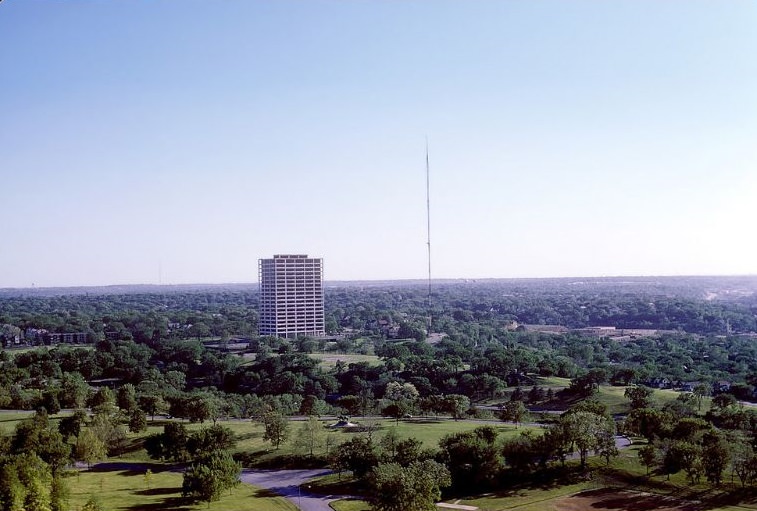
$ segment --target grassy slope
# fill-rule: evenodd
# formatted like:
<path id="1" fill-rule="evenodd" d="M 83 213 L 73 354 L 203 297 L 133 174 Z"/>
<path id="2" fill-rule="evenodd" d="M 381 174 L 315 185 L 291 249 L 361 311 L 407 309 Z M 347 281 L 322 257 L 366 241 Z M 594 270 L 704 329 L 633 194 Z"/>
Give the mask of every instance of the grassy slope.
<path id="1" fill-rule="evenodd" d="M 513 509 L 521 511 L 538 511 L 554 509 L 554 505 L 558 500 L 583 491 L 604 488 L 613 488 L 644 492 L 680 499 L 682 503 L 687 502 L 698 502 L 698 508 L 716 511 L 757 510 L 757 500 L 753 494 L 739 500 L 738 490 L 726 485 L 719 489 L 713 489 L 706 482 L 696 485 L 691 485 L 682 472 L 671 476 L 669 481 L 666 476 L 656 475 L 646 476 L 646 470 L 638 461 L 638 449 L 646 443 L 642 441 L 625 450 L 607 466 L 598 458 L 590 458 L 589 464 L 593 471 L 591 476 L 579 481 L 556 481 L 550 485 L 511 489 L 452 502 L 476 506 L 483 511 L 495 511 Z"/>
<path id="2" fill-rule="evenodd" d="M 162 431 L 163 422 L 159 421 L 149 426 L 148 431 L 139 435 L 130 435 L 133 451 L 108 461 L 109 470 L 97 472 L 83 471 L 68 480 L 71 490 L 70 509 L 79 509 L 92 494 L 96 495 L 105 509 L 157 510 L 162 509 L 203 509 L 204 505 L 190 506 L 181 499 L 181 473 L 161 471 L 161 464 L 150 464 L 153 468 L 149 490 L 144 476 L 148 461 L 144 450 L 140 448 L 140 439 L 148 434 Z M 375 422 L 378 428 L 375 434 L 379 438 L 394 427 L 401 438 L 416 437 L 430 447 L 436 445 L 441 437 L 447 434 L 472 429 L 483 424 L 470 421 L 424 421 L 416 419 L 404 421 L 395 426 L 395 421 L 383 419 Z M 251 509 L 266 511 L 294 509 L 289 502 L 246 485 L 241 485 L 234 492 L 211 504 L 211 508 L 218 510 Z M 240 439 L 236 450 L 251 452 L 262 460 L 293 454 L 290 442 L 284 443 L 278 451 L 273 450 L 268 442 L 262 441 L 263 429 L 261 424 L 248 421 L 221 422 L 231 428 Z M 499 430 L 502 437 L 516 435 L 525 429 L 499 423 L 491 423 Z M 365 509 L 365 503 L 357 501 L 337 504 L 346 508 L 342 511 L 359 511 Z M 340 431 L 334 433 L 337 442 L 342 442 L 357 434 Z M 185 423 L 189 430 L 199 429 L 202 425 Z M 292 420 L 291 428 L 294 436 L 299 423 Z M 23 414 L 20 419 L 29 415 Z"/>
<path id="3" fill-rule="evenodd" d="M 593 398 L 606 405 L 610 414 L 626 414 L 630 411 L 628 399 L 624 397 L 624 392 L 627 387 L 621 386 L 601 385 Z M 681 393 L 677 391 L 668 389 L 652 389 L 653 393 L 652 398 L 652 404 L 658 407 L 662 406 L 667 402 L 675 400 Z M 570 379 L 566 378 L 552 377 L 540 377 L 537 381 L 537 385 L 547 388 L 551 388 L 556 392 L 570 386 Z M 702 413 L 708 410 L 712 399 L 707 397 L 702 400 Z"/>
<path id="4" fill-rule="evenodd" d="M 66 480 L 70 488 L 69 509 L 74 510 L 80 509 L 93 494 L 104 509 L 115 510 L 120 509 L 137 511 L 162 510 L 199 510 L 208 508 L 208 504 L 190 504 L 181 497 L 182 474 L 173 472 L 156 472 L 149 477 L 149 488 L 143 470 L 121 470 L 103 471 L 81 471 Z M 219 501 L 211 503 L 210 508 L 216 511 L 248 510 L 265 511 L 292 511 L 297 508 L 283 497 L 272 496 L 269 492 L 241 483 L 237 488 L 222 497 Z"/>

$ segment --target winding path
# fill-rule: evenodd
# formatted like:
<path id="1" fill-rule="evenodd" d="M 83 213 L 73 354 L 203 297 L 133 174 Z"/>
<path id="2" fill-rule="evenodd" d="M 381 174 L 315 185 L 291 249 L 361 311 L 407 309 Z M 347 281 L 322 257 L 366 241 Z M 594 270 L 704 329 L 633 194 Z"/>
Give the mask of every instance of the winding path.
<path id="1" fill-rule="evenodd" d="M 328 469 L 278 470 L 262 470 L 244 469 L 240 477 L 242 482 L 254 485 L 271 491 L 285 497 L 297 507 L 303 511 L 333 511 L 329 504 L 333 501 L 352 497 L 347 495 L 320 495 L 309 492 L 307 482 L 314 478 L 333 473 Z M 616 446 L 620 449 L 628 448 L 632 442 L 625 436 L 615 436 Z M 568 457 L 578 457 L 578 453 L 574 453 Z"/>
<path id="2" fill-rule="evenodd" d="M 332 470 L 324 469 L 282 470 L 258 470 L 244 469 L 241 475 L 241 481 L 272 491 L 286 498 L 303 511 L 333 511 L 329 504 L 333 501 L 350 497 L 342 495 L 317 495 L 308 491 L 307 481 L 317 477 L 331 474 Z"/>

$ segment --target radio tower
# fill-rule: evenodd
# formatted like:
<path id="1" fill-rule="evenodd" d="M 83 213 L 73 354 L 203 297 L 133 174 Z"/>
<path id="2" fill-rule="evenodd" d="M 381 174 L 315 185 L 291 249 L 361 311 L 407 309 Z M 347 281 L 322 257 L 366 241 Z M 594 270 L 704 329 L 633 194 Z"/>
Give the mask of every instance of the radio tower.
<path id="1" fill-rule="evenodd" d="M 430 212 L 430 169 L 429 162 L 428 139 L 426 137 L 426 189 L 427 223 L 427 239 L 428 261 L 428 276 L 427 299 L 427 334 L 431 335 L 432 319 L 431 285 L 431 259 Z"/>

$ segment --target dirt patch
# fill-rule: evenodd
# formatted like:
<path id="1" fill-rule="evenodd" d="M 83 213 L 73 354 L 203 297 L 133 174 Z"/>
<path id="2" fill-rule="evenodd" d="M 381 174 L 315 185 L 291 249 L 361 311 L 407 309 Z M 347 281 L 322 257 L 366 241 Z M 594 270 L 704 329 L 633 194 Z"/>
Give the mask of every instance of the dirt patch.
<path id="1" fill-rule="evenodd" d="M 683 501 L 670 497 L 641 492 L 611 489 L 602 489 L 583 492 L 556 500 L 553 504 L 554 511 L 590 511 L 605 510 L 628 511 L 693 511 L 699 508 L 695 503 Z"/>

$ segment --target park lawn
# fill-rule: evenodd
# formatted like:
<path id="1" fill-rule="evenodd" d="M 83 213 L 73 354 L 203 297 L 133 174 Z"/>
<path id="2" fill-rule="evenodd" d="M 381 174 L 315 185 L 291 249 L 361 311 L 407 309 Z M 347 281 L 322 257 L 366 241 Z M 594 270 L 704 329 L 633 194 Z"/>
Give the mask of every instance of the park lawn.
<path id="1" fill-rule="evenodd" d="M 334 511 L 370 511 L 371 507 L 366 501 L 358 499 L 343 499 L 341 500 L 333 501 L 330 505 Z"/>
<path id="2" fill-rule="evenodd" d="M 627 414 L 630 410 L 630 400 L 624 396 L 627 386 L 618 386 L 600 385 L 597 392 L 591 397 L 606 405 L 610 414 Z M 667 403 L 676 400 L 681 393 L 678 391 L 670 389 L 652 389 L 651 405 L 657 408 L 661 408 Z M 711 398 L 705 397 L 702 401 L 702 411 L 706 410 L 710 408 Z"/>
<path id="3" fill-rule="evenodd" d="M 191 504 L 181 496 L 182 474 L 168 471 L 152 473 L 149 478 L 149 487 L 145 475 L 144 464 L 123 464 L 116 469 L 100 471 L 96 469 L 92 471 L 82 470 L 65 480 L 70 490 L 69 501 L 69 509 L 80 509 L 93 494 L 104 509 L 146 511 L 165 509 L 180 510 L 200 510 L 209 508 L 216 511 L 250 510 L 261 511 L 292 511 L 297 508 L 284 498 L 273 495 L 266 491 L 243 483 L 211 504 L 203 503 Z M 138 469 L 131 470 L 132 466 Z"/>
<path id="4" fill-rule="evenodd" d="M 32 418 L 35 416 L 35 411 L 2 410 L 0 410 L 0 436 L 10 436 L 14 434 L 17 424 L 24 420 Z M 71 414 L 71 412 L 66 411 L 55 415 L 50 415 L 49 418 L 52 424 L 57 427 L 57 424 L 60 419 Z"/>
<path id="5" fill-rule="evenodd" d="M 380 436 L 390 429 L 395 428 L 400 438 L 409 438 L 414 437 L 422 442 L 425 447 L 437 447 L 440 440 L 447 435 L 467 431 L 484 426 L 492 426 L 497 430 L 500 439 L 516 436 L 525 430 L 540 429 L 532 426 L 526 426 L 522 425 L 518 427 L 510 423 L 504 423 L 497 421 L 469 421 L 465 420 L 455 421 L 449 419 L 418 418 L 412 419 L 400 420 L 398 425 L 395 420 L 385 419 L 380 421 L 381 427 L 379 431 Z"/>
<path id="6" fill-rule="evenodd" d="M 595 509 L 635 509 L 634 504 L 648 511 L 663 510 L 668 511 L 672 509 L 678 511 L 696 509 L 697 501 L 680 500 L 655 493 L 611 487 L 601 488 L 591 481 L 547 489 L 527 489 L 498 494 L 456 502 L 462 504 L 477 506 L 482 511 L 502 511 L 512 509 L 520 511 L 552 511 L 556 510 L 587 511 Z M 749 503 L 745 505 L 708 506 L 701 508 L 710 511 L 742 511 L 755 508 Z M 602 496 L 592 500 L 591 494 L 597 494 Z M 638 503 L 639 496 L 644 500 L 643 504 Z M 654 502 L 658 503 L 656 508 Z"/>
<path id="7" fill-rule="evenodd" d="M 437 447 L 440 439 L 446 435 L 470 430 L 487 425 L 493 426 L 499 433 L 501 438 L 508 438 L 528 429 L 538 429 L 531 426 L 521 426 L 517 428 L 513 425 L 494 421 L 489 422 L 426 418 L 416 418 L 412 419 L 403 419 L 398 422 L 393 419 L 379 419 L 357 420 L 357 423 L 373 423 L 376 427 L 373 437 L 379 439 L 392 429 L 396 431 L 399 437 L 403 439 L 414 437 L 423 443 L 425 447 Z M 264 426 L 256 422 L 218 422 L 232 429 L 237 436 L 238 441 L 236 450 L 241 451 L 275 450 L 268 441 L 263 440 Z M 325 429 L 326 436 L 330 435 L 337 445 L 350 440 L 353 436 L 367 434 L 345 429 Z M 299 427 L 304 423 L 293 419 L 290 423 L 290 439 L 283 443 L 278 450 L 280 454 L 292 454 L 291 445 Z M 320 421 L 326 426 L 333 424 L 333 421 Z"/>
<path id="8" fill-rule="evenodd" d="M 17 424 L 23 420 L 33 417 L 36 412 L 33 411 L 0 410 L 0 435 L 9 435 L 13 433 Z"/>
<path id="9" fill-rule="evenodd" d="M 536 380 L 536 384 L 541 387 L 547 387 L 552 388 L 556 391 L 570 386 L 570 379 L 555 376 L 545 377 L 539 376 Z"/>
<path id="10" fill-rule="evenodd" d="M 547 488 L 525 488 L 488 494 L 483 496 L 451 501 L 449 502 L 479 507 L 480 511 L 496 511 L 516 508 L 520 511 L 541 511 L 550 509 L 549 502 L 570 495 L 583 491 L 592 487 L 589 481 L 579 483 Z"/>
<path id="11" fill-rule="evenodd" d="M 346 364 L 366 362 L 372 365 L 378 365 L 381 361 L 379 357 L 375 355 L 359 354 L 339 354 L 325 352 L 327 353 L 311 353 L 309 356 L 314 359 L 319 361 L 322 368 L 328 371 L 334 368 L 338 360 L 340 360 Z"/>
<path id="12" fill-rule="evenodd" d="M 398 423 L 393 419 L 368 419 L 355 421 L 362 424 L 371 423 L 376 428 L 373 434 L 376 442 L 393 428 L 401 439 L 415 438 L 423 443 L 424 447 L 431 448 L 438 447 L 439 440 L 446 435 L 470 430 L 487 425 L 493 426 L 499 433 L 500 438 L 508 438 L 518 435 L 523 431 L 539 428 L 521 425 L 517 429 L 514 425 L 495 421 L 489 422 L 426 418 L 402 419 Z M 275 464 L 275 459 L 296 456 L 292 440 L 297 438 L 299 428 L 303 425 L 303 421 L 290 420 L 289 438 L 276 449 L 267 441 L 263 441 L 264 427 L 260 422 L 240 421 L 218 422 L 233 430 L 238 439 L 235 451 L 253 454 L 257 464 L 266 465 Z M 366 435 L 366 433 L 348 429 L 324 428 L 323 441 L 330 449 L 352 439 L 355 435 Z M 327 446 L 325 445 L 315 452 L 316 456 L 326 455 Z M 334 421 L 321 421 L 324 426 L 331 425 Z M 190 430 L 199 425 L 192 425 Z"/>
<path id="13" fill-rule="evenodd" d="M 604 385 L 600 385 L 597 391 L 590 399 L 594 399 L 605 405 L 609 413 L 613 415 L 618 414 L 626 414 L 630 411 L 629 400 L 624 395 L 625 389 L 628 387 L 620 387 Z"/>

